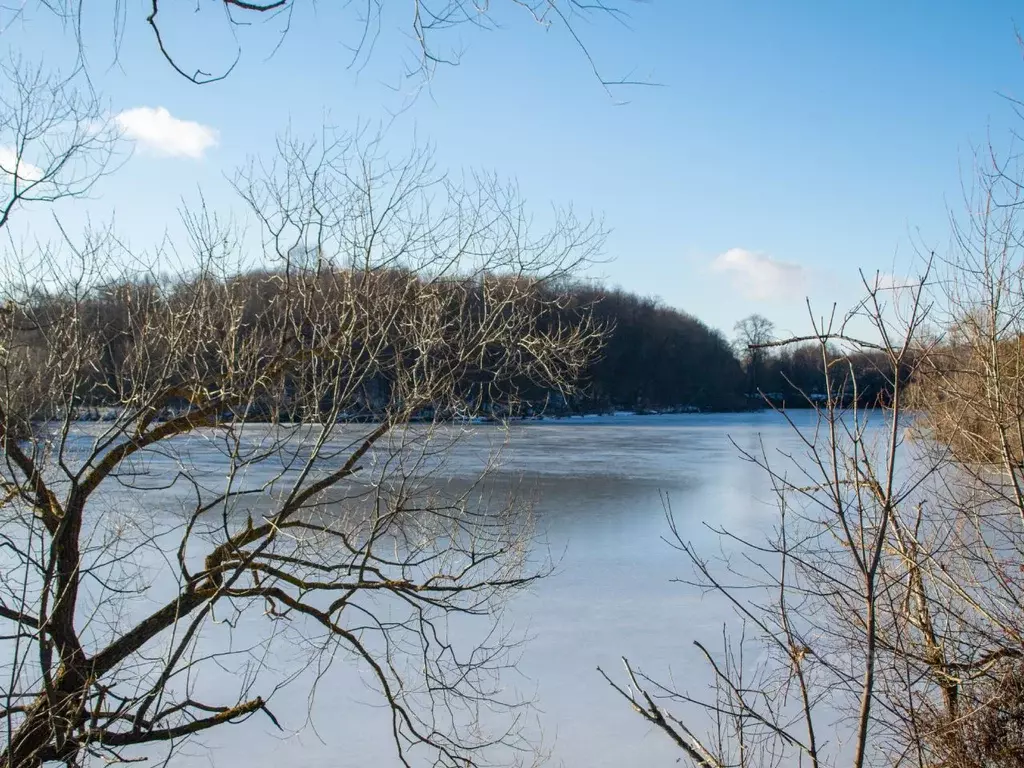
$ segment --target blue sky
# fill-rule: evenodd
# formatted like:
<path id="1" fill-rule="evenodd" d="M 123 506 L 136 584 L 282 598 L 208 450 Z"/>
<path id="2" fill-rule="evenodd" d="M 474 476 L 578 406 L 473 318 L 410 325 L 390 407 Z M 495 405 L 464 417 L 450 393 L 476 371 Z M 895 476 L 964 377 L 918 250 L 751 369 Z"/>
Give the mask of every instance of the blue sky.
<path id="1" fill-rule="evenodd" d="M 610 284 L 662 299 L 729 333 L 734 321 L 756 310 L 793 332 L 806 328 L 805 295 L 821 310 L 848 306 L 859 297 L 857 268 L 903 275 L 913 272 L 921 247 L 947 250 L 949 210 L 962 211 L 961 178 L 968 173 L 973 150 L 990 139 L 1004 149 L 1017 119 L 1003 95 L 1024 96 L 1024 63 L 1015 38 L 1014 3 L 866 2 L 862 3 L 627 1 L 628 27 L 597 17 L 576 26 L 603 73 L 610 78 L 629 75 L 661 85 L 603 90 L 565 29 L 541 29 L 506 1 L 492 0 L 505 27 L 493 33 L 465 28 L 435 40 L 438 50 L 462 49 L 461 65 L 439 69 L 426 90 L 393 120 L 388 139 L 401 150 L 414 134 L 435 144 L 438 166 L 455 172 L 483 168 L 517 180 L 529 202 L 542 213 L 552 202 L 603 215 L 610 229 L 606 263 L 593 270 Z M 181 199 L 194 200 L 199 188 L 216 208 L 234 206 L 223 176 L 254 155 L 271 153 L 275 134 L 290 125 L 297 133 L 315 132 L 327 121 L 343 129 L 385 121 L 407 103 L 412 83 L 400 76 L 414 48 L 407 34 L 410 2 L 395 0 L 388 6 L 371 59 L 359 70 L 348 66 L 360 28 L 352 5 L 309 4 L 297 11 L 282 42 L 276 20 L 239 30 L 242 58 L 227 81 L 196 87 L 172 72 L 156 51 L 140 0 L 127 0 L 116 63 L 112 41 L 113 11 L 90 10 L 84 20 L 85 49 L 94 83 L 114 112 L 145 119 L 135 153 L 120 172 L 102 183 L 91 202 L 61 209 L 70 221 L 115 214 L 118 227 L 138 246 L 153 243 L 175 222 Z M 190 2 L 165 14 L 168 39 L 183 60 L 212 67 L 232 60 L 236 43 L 216 12 L 203 11 L 210 24 L 196 24 Z M 37 11 L 3 29 L 0 40 L 30 56 L 71 54 L 73 39 Z M 37 213 L 22 220 L 46 227 Z"/>

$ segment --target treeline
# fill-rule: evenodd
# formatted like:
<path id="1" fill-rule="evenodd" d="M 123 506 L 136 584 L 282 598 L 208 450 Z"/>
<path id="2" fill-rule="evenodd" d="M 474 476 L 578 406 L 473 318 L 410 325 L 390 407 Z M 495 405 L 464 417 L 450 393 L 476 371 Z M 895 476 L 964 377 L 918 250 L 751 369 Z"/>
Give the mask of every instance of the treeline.
<path id="1" fill-rule="evenodd" d="M 586 392 L 577 405 L 583 409 L 596 411 L 618 409 L 636 410 L 689 409 L 731 410 L 746 407 L 743 395 L 744 372 L 728 340 L 720 333 L 688 314 L 666 306 L 656 300 L 621 291 L 579 287 L 573 290 L 579 301 L 592 304 L 596 317 L 610 329 L 601 356 L 586 372 Z"/>
<path id="2" fill-rule="evenodd" d="M 579 387 L 570 394 L 551 390 L 531 378 L 528 359 L 515 361 L 522 372 L 499 389 L 492 373 L 509 362 L 498 357 L 458 362 L 445 412 L 486 412 L 500 415 L 563 414 L 615 411 L 736 410 L 764 407 L 764 399 L 788 407 L 806 407 L 823 398 L 822 352 L 818 343 L 752 350 L 739 340 L 732 341 L 694 317 L 649 298 L 587 284 L 523 284 L 510 278 L 464 278 L 432 283 L 397 269 L 359 276 L 335 271 L 299 278 L 263 270 L 223 279 L 224 309 L 189 321 L 203 327 L 174 329 L 202 286 L 190 280 L 121 279 L 74 297 L 37 290 L 22 296 L 3 316 L 16 328 L 7 357 L 18 362 L 18 384 L 28 411 L 45 417 L 73 405 L 86 415 L 127 402 L 140 374 L 139 357 L 146 357 L 150 366 L 162 359 L 173 360 L 174 333 L 206 335 L 187 365 L 214 372 L 232 367 L 223 345 L 256 344 L 244 354 L 281 344 L 295 344 L 295 355 L 306 355 L 321 340 L 340 333 L 350 347 L 334 376 L 352 378 L 352 367 L 360 367 L 358 391 L 346 392 L 345 416 L 368 419 L 390 403 L 413 399 L 413 393 L 396 390 L 396 382 L 416 379 L 406 374 L 451 350 L 460 333 L 495 320 L 486 310 L 516 291 L 515 312 L 529 314 L 514 321 L 543 335 L 556 328 L 579 327 L 602 338 L 578 374 Z M 38 350 L 43 347 L 48 327 L 73 314 L 80 334 L 94 350 L 72 403 L 45 403 L 47 364 Z M 866 404 L 876 404 L 890 388 L 878 361 L 863 353 L 842 360 L 857 380 L 857 396 Z M 288 408 L 289 394 L 304 387 L 299 376 L 280 375 L 272 409 L 249 404 L 248 419 L 302 420 L 299 406 Z M 433 313 L 431 338 L 410 337 L 404 328 L 422 325 L 424 311 Z M 292 279 L 306 280 L 298 301 L 288 299 Z M 187 407 L 186 396 L 165 404 L 168 409 Z M 167 334 L 151 334 L 152 323 L 167 324 Z M 310 397 L 291 399 L 307 408 Z M 420 410 L 432 418 L 436 404 Z M 837 350 L 829 350 L 830 360 L 842 357 Z M 831 394 L 850 400 L 850 391 Z M 150 349 L 139 349 L 143 334 Z"/>
<path id="3" fill-rule="evenodd" d="M 847 405 L 856 399 L 860 405 L 869 407 L 886 403 L 892 390 L 889 373 L 890 363 L 884 354 L 861 351 L 845 354 L 839 348 L 827 347 L 824 355 L 821 345 L 815 341 L 778 349 L 765 359 L 756 388 L 749 396 L 754 400 L 766 398 L 775 404 L 787 407 L 808 407 L 812 404 L 822 402 L 830 396 Z M 824 371 L 826 358 L 834 369 L 830 380 L 835 386 L 832 392 L 826 392 Z M 904 374 L 904 382 L 910 375 L 909 365 Z"/>
<path id="4" fill-rule="evenodd" d="M 762 319 L 767 335 L 760 341 L 766 345 L 751 351 L 748 340 L 741 334 L 731 341 L 696 318 L 652 299 L 622 291 L 575 287 L 572 292 L 583 302 L 592 302 L 597 316 L 610 328 L 603 354 L 587 371 L 588 390 L 578 405 L 585 410 L 739 410 L 765 408 L 769 404 L 788 408 L 808 408 L 825 401 L 829 396 L 847 406 L 855 400 L 868 407 L 886 402 L 892 390 L 888 361 L 883 354 L 866 351 L 846 352 L 831 343 L 823 349 L 817 341 L 772 347 L 771 324 Z M 823 385 L 825 360 L 833 367 L 832 380 L 842 385 L 838 391 L 826 392 Z M 904 372 L 905 380 L 910 376 L 910 367 Z"/>
<path id="5" fill-rule="evenodd" d="M 135 408 L 155 390 L 161 394 L 149 407 L 157 419 L 202 407 L 214 418 L 299 422 L 327 418 L 362 420 L 381 417 L 404 420 L 437 412 L 443 417 L 497 412 L 514 414 L 550 400 L 551 391 L 568 392 L 600 348 L 601 332 L 586 304 L 550 291 L 542 281 L 496 275 L 427 279 L 403 269 L 355 270 L 326 269 L 217 275 L 209 271 L 185 279 L 122 279 L 75 291 L 31 287 L 7 302 L 2 316 L 3 390 L 25 420 L 43 420 L 71 412 L 95 418 L 100 409 Z"/>

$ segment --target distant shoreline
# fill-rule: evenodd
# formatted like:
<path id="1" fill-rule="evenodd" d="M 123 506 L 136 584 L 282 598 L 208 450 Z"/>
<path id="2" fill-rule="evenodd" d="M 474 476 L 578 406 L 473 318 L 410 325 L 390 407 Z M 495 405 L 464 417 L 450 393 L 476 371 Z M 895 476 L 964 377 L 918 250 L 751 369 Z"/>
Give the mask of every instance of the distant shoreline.
<path id="1" fill-rule="evenodd" d="M 411 417 L 406 423 L 413 424 L 495 424 L 506 423 L 568 422 L 597 419 L 607 419 L 738 414 L 753 414 L 774 411 L 770 406 L 737 408 L 719 408 L 687 406 L 659 409 L 618 409 L 607 411 L 558 412 L 511 416 L 476 415 L 463 417 L 439 418 L 432 416 Z M 90 408 L 88 413 L 71 419 L 71 424 L 116 423 L 122 416 L 120 409 L 109 407 Z M 334 423 L 345 424 L 379 423 L 380 414 L 370 413 L 341 414 Z M 239 421 L 250 424 L 274 424 L 291 425 L 320 423 L 314 420 L 273 419 L 256 416 Z M 185 412 L 169 412 L 153 421 L 162 422 L 182 416 Z M 805 403 L 794 406 L 780 406 L 780 410 L 809 410 L 812 405 Z M 37 423 L 59 422 L 64 418 L 59 416 L 53 419 L 41 420 Z M 232 420 L 225 414 L 223 422 Z"/>

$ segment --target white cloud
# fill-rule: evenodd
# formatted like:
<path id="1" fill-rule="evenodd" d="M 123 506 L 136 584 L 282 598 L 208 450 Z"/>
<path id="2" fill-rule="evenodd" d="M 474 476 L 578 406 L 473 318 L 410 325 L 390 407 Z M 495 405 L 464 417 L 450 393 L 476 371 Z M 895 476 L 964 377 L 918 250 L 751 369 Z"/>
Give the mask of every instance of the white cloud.
<path id="1" fill-rule="evenodd" d="M 763 300 L 799 297 L 804 294 L 808 275 L 806 269 L 800 265 L 775 259 L 765 254 L 741 248 L 733 248 L 716 256 L 711 263 L 711 269 L 728 277 L 734 287 L 750 299 Z"/>
<path id="2" fill-rule="evenodd" d="M 9 147 L 0 147 L 0 177 L 10 178 L 16 175 L 23 181 L 33 182 L 42 178 L 43 170 L 19 158 L 15 150 Z"/>
<path id="3" fill-rule="evenodd" d="M 218 134 L 215 129 L 192 121 L 182 120 L 171 115 L 167 109 L 162 107 L 137 107 L 123 111 L 116 116 L 116 120 L 126 136 L 134 140 L 143 146 L 162 155 L 201 158 L 206 150 L 216 145 L 218 140 Z"/>

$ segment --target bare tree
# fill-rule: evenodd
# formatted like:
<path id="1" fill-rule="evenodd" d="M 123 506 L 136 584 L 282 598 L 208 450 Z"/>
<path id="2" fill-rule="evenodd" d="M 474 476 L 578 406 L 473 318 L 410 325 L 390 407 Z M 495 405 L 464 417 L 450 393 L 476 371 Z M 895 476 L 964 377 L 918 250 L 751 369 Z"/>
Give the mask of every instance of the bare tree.
<path id="1" fill-rule="evenodd" d="M 887 306 L 885 290 L 867 282 L 868 300 L 858 309 L 874 321 L 879 343 L 848 336 L 849 317 L 813 329 L 822 360 L 824 399 L 805 397 L 818 418 L 808 430 L 789 420 L 805 452 L 791 456 L 741 451 L 743 458 L 760 466 L 771 480 L 780 510 L 774 529 L 763 542 L 725 529 L 715 529 L 736 558 L 709 559 L 696 550 L 669 514 L 672 541 L 694 566 L 693 584 L 720 596 L 735 609 L 745 628 L 739 638 L 727 635 L 720 654 L 697 642 L 713 673 L 712 699 L 669 686 L 626 665 L 633 688 L 610 682 L 648 719 L 670 735 L 696 764 L 704 766 L 771 766 L 805 762 L 815 766 L 846 761 L 859 768 L 870 761 L 872 747 L 891 736 L 883 726 L 896 720 L 894 712 L 907 703 L 885 669 L 893 668 L 894 636 L 907 628 L 899 601 L 912 600 L 915 587 L 906 562 L 893 549 L 906 539 L 906 531 L 921 532 L 922 519 L 913 499 L 932 466 L 909 473 L 905 460 L 903 404 L 906 368 L 926 314 L 923 280 L 894 306 Z M 883 351 L 884 369 L 892 395 L 884 424 L 859 407 L 850 354 Z M 709 721 L 704 716 L 672 714 L 673 706 L 696 706 L 711 715 L 711 733 L 706 737 L 696 723 Z M 837 718 L 846 723 L 846 740 L 825 737 Z"/>
<path id="2" fill-rule="evenodd" d="M 62 75 L 49 72 L 41 66 L 16 58 L 0 65 L 0 228 L 5 227 L 13 214 L 21 207 L 35 203 L 52 203 L 62 199 L 81 197 L 89 193 L 95 183 L 114 167 L 117 133 L 105 119 L 103 105 L 78 87 L 78 72 Z"/>
<path id="3" fill-rule="evenodd" d="M 747 373 L 750 393 L 756 393 L 759 387 L 768 352 L 768 346 L 774 339 L 774 324 L 762 315 L 755 313 L 737 322 L 734 327 L 734 345 L 738 355 Z"/>
<path id="4" fill-rule="evenodd" d="M 543 28 L 559 27 L 568 34 L 604 88 L 640 82 L 606 77 L 601 72 L 584 39 L 580 23 L 601 16 L 622 24 L 627 17 L 623 2 L 568 0 L 508 0 L 498 3 L 463 0 L 407 0 L 401 1 L 369 0 L 361 4 L 346 4 L 344 19 L 351 21 L 351 28 L 339 30 L 343 35 L 351 35 L 351 65 L 360 68 L 371 58 L 375 44 L 392 18 L 396 18 L 411 42 L 411 58 L 405 62 L 405 77 L 428 79 L 439 66 L 459 64 L 462 55 L 457 46 L 444 42 L 445 34 L 464 27 L 495 31 L 502 26 L 503 12 L 524 16 Z M 135 18 L 131 4 L 119 4 L 115 11 L 115 47 L 124 31 L 138 24 L 147 25 L 163 58 L 176 72 L 195 84 L 205 84 L 226 79 L 240 62 L 242 50 L 237 33 L 257 21 L 270 25 L 282 40 L 293 29 L 294 16 L 303 4 L 288 0 L 245 1 L 241 0 L 215 0 L 181 11 L 176 4 L 146 0 L 143 12 Z M 213 66 L 209 61 L 191 62 L 178 42 L 186 33 L 199 27 L 222 28 L 230 40 L 228 50 L 203 53 L 215 59 Z M 82 0 L 40 0 L 41 5 L 55 12 L 76 31 L 82 28 L 82 16 L 89 12 Z"/>
<path id="5" fill-rule="evenodd" d="M 763 540 L 716 528 L 730 557 L 709 558 L 696 550 L 670 516 L 672 540 L 694 567 L 693 583 L 733 605 L 745 629 L 738 636 L 729 632 L 719 653 L 697 645 L 710 665 L 713 682 L 710 699 L 644 674 L 627 662 L 627 683 L 608 680 L 649 721 L 668 734 L 697 765 L 878 764 L 971 768 L 1019 764 L 1024 752 L 1020 729 L 1024 570 L 1024 508 L 1021 495 L 1020 317 L 1024 304 L 1018 175 L 994 160 L 979 173 L 978 193 L 957 223 L 954 249 L 947 259 L 934 259 L 919 281 L 896 287 L 866 278 L 867 299 L 855 313 L 872 322 L 875 338 L 851 339 L 847 322 L 813 329 L 822 357 L 824 400 L 807 397 L 817 417 L 810 429 L 792 424 L 803 451 L 794 454 L 742 453 L 768 474 L 778 502 L 778 518 Z M 886 379 L 888 395 L 871 414 L 861 409 L 851 356 L 870 352 Z M 940 335 L 927 330 L 926 322 L 944 330 Z M 835 396 L 852 388 L 854 398 Z"/>
<path id="6" fill-rule="evenodd" d="M 604 235 L 598 225 L 566 213 L 546 232 L 535 234 L 515 189 L 484 177 L 457 184 L 434 171 L 426 152 L 388 160 L 375 142 L 342 136 L 322 144 L 283 139 L 275 162 L 247 168 L 235 185 L 260 227 L 257 241 L 202 207 L 184 214 L 189 243 L 148 256 L 130 251 L 109 231 L 92 232 L 7 259 L 3 283 L 7 312 L 0 327 L 0 434 L 3 443 L 0 614 L 3 673 L 0 702 L 6 736 L 0 766 L 134 759 L 221 725 L 264 714 L 275 724 L 295 726 L 297 713 L 270 714 L 275 692 L 299 679 L 314 687 L 337 657 L 355 658 L 389 708 L 398 755 L 404 764 L 477 765 L 495 748 L 520 748 L 516 701 L 496 681 L 516 645 L 497 622 L 506 599 L 545 571 L 530 559 L 529 504 L 514 496 L 495 498 L 482 483 L 492 464 L 482 464 L 477 481 L 464 486 L 437 483 L 465 430 L 457 421 L 481 413 L 514 412 L 524 394 L 568 389 L 600 345 L 602 333 L 585 306 L 571 305 L 547 283 L 598 252 Z M 101 409 L 103 420 L 84 428 L 77 417 Z M 173 256 L 183 266 L 175 279 L 162 277 Z M 509 714 L 501 723 L 480 722 L 483 711 Z M 482 632 L 458 633 L 459 622 L 476 622 Z"/>

